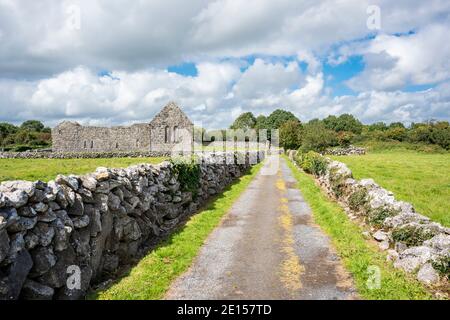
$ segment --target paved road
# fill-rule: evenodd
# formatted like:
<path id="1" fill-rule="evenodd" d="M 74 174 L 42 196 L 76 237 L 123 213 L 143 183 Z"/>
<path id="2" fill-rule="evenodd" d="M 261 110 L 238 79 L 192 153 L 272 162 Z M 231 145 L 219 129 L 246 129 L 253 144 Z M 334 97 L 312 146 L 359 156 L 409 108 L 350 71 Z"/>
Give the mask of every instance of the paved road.
<path id="1" fill-rule="evenodd" d="M 261 171 L 224 218 L 220 226 L 214 230 L 207 240 L 190 269 L 176 280 L 167 294 L 165 299 L 352 299 L 356 296 L 352 281 L 343 268 L 338 258 L 331 248 L 329 239 L 312 221 L 311 211 L 300 192 L 295 186 L 295 180 L 284 159 L 271 155 L 266 161 L 265 168 L 272 167 L 275 174 L 266 175 Z"/>

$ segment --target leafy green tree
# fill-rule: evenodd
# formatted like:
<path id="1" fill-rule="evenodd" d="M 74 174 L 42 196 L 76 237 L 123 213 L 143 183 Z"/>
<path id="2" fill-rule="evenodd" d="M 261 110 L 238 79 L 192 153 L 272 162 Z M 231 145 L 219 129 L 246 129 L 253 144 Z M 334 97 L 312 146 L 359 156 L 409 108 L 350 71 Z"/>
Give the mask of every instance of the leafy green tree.
<path id="1" fill-rule="evenodd" d="M 300 122 L 295 120 L 289 120 L 283 124 L 280 128 L 280 146 L 286 150 L 290 149 L 293 150 L 297 150 L 301 144 L 301 140 L 302 126 Z"/>
<path id="2" fill-rule="evenodd" d="M 343 114 L 338 117 L 331 115 L 323 120 L 326 128 L 338 132 L 344 131 L 351 132 L 355 134 L 361 134 L 363 126 L 361 122 L 352 115 L 350 114 Z"/>
<path id="3" fill-rule="evenodd" d="M 392 122 L 389 126 L 388 128 L 390 129 L 393 128 L 401 128 L 405 129 L 405 127 L 403 123 L 401 122 Z"/>
<path id="4" fill-rule="evenodd" d="M 293 120 L 299 122 L 301 121 L 291 112 L 279 109 L 278 109 L 274 111 L 267 117 L 266 122 L 266 128 L 269 129 L 278 129 L 286 122 L 290 120 Z"/>
<path id="5" fill-rule="evenodd" d="M 267 121 L 267 117 L 263 115 L 259 115 L 256 119 L 255 129 L 259 130 L 260 129 L 265 129 L 267 128 L 267 124 L 266 123 Z"/>
<path id="6" fill-rule="evenodd" d="M 302 152 L 306 152 L 311 151 L 321 152 L 330 147 L 338 145 L 338 140 L 335 132 L 331 130 L 326 128 L 322 122 L 312 122 L 305 125 L 302 134 L 302 143 L 300 149 Z"/>
<path id="7" fill-rule="evenodd" d="M 24 122 L 23 122 L 20 128 L 22 130 L 24 130 L 33 132 L 39 132 L 43 131 L 45 127 L 43 123 L 37 120 L 29 120 Z"/>
<path id="8" fill-rule="evenodd" d="M 240 115 L 233 123 L 230 127 L 232 129 L 241 129 L 246 130 L 253 129 L 255 126 L 257 121 L 256 120 L 255 116 L 250 112 L 245 112 Z"/>
<path id="9" fill-rule="evenodd" d="M 432 125 L 431 142 L 435 144 L 437 144 L 444 148 L 448 150 L 450 149 L 450 127 L 449 122 L 445 121 L 441 121 L 443 122 L 438 122 Z"/>
<path id="10" fill-rule="evenodd" d="M 378 122 L 371 124 L 367 126 L 369 132 L 370 131 L 377 131 L 375 130 L 381 131 L 385 131 L 389 128 L 388 127 L 385 122 Z"/>
<path id="11" fill-rule="evenodd" d="M 393 140 L 402 141 L 406 140 L 407 136 L 407 130 L 403 127 L 397 126 L 393 126 L 395 127 L 391 127 L 386 131 L 384 133 L 385 138 Z"/>
<path id="12" fill-rule="evenodd" d="M 448 122 L 444 121 L 440 122 L 418 123 L 411 125 L 411 128 L 408 132 L 408 140 L 413 143 L 420 143 L 435 144 L 440 146 L 445 149 L 450 149 L 450 127 Z"/>
<path id="13" fill-rule="evenodd" d="M 8 145 L 8 140 L 12 139 L 10 137 L 16 133 L 18 129 L 17 127 L 11 124 L 7 123 L 0 123 L 0 145 L 3 146 Z"/>

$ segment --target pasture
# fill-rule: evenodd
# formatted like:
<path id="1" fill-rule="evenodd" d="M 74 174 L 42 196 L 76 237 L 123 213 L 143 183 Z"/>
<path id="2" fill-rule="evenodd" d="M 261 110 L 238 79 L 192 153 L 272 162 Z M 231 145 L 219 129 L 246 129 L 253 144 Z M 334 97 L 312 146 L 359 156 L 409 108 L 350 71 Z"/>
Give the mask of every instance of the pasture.
<path id="1" fill-rule="evenodd" d="M 394 193 L 397 199 L 409 202 L 413 204 L 417 212 L 427 216 L 433 220 L 449 227 L 450 223 L 450 154 L 423 153 L 406 150 L 388 150 L 371 152 L 362 156 L 334 156 L 332 158 L 347 164 L 356 179 L 371 178 L 375 180 L 378 184 Z"/>
<path id="2" fill-rule="evenodd" d="M 67 175 L 72 174 L 80 175 L 95 171 L 96 167 L 122 168 L 141 163 L 149 163 L 156 164 L 165 160 L 166 158 L 156 157 L 154 158 L 112 158 L 90 159 L 0 159 L 0 181 L 15 180 L 26 180 L 33 181 L 37 180 L 48 181 L 54 179 L 59 174 Z"/>

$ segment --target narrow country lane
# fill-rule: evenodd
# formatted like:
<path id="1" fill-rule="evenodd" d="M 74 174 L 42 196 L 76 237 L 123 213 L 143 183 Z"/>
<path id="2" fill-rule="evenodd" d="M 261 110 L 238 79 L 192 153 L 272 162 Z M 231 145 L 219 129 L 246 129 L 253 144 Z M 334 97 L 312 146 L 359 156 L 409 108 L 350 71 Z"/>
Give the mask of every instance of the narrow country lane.
<path id="1" fill-rule="evenodd" d="M 295 188 L 296 182 L 284 159 L 271 155 L 266 161 L 265 167 L 273 166 L 275 174 L 266 175 L 262 169 L 234 205 L 219 227 L 215 229 L 206 242 L 190 269 L 176 280 L 167 294 L 165 299 L 354 299 L 356 295 L 351 279 L 330 246 L 329 238 L 313 223 L 310 208 L 304 200 L 299 190 Z"/>

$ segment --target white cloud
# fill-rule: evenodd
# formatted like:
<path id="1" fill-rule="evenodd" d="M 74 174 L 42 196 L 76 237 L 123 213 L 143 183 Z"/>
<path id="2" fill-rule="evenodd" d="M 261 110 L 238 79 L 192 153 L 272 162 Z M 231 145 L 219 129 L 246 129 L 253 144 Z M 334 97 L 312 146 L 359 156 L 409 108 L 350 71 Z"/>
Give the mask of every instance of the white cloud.
<path id="1" fill-rule="evenodd" d="M 97 124 L 123 124 L 150 119 L 161 106 L 172 99 L 180 103 L 194 120 L 210 127 L 224 127 L 232 121 L 236 113 L 247 110 L 267 114 L 279 107 L 289 109 L 305 120 L 334 113 L 352 112 L 366 121 L 387 120 L 419 120 L 434 117 L 449 120 L 450 84 L 450 44 L 446 41 L 450 23 L 450 2 L 446 0 L 410 0 L 394 1 L 380 0 L 306 1 L 288 0 L 204 0 L 136 1 L 80 0 L 52 1 L 0 0 L 0 120 L 18 122 L 32 118 L 44 119 L 50 125 L 66 118 Z M 363 55 L 366 66 L 363 72 L 347 82 L 357 92 L 357 96 L 332 97 L 324 79 L 331 79 L 322 67 L 324 56 L 333 66 L 342 63 L 354 54 Z M 370 3 L 381 7 L 382 28 L 373 39 L 368 36 L 366 8 Z M 167 66 L 185 61 L 195 61 L 198 73 L 195 78 L 165 71 Z M 80 6 L 80 29 L 70 27 L 67 8 L 72 5 Z M 436 88 L 427 91 L 401 92 L 406 85 L 437 84 Z M 242 71 L 247 56 L 261 57 Z M 398 37 L 391 34 L 408 32 L 415 29 L 415 34 Z M 305 72 L 297 65 L 300 61 L 308 63 Z M 110 76 L 97 76 L 103 70 L 111 70 Z"/>
<path id="2" fill-rule="evenodd" d="M 199 73 L 198 77 L 190 77 L 155 69 L 148 71 L 132 72 L 120 71 L 112 72 L 111 76 L 98 76 L 87 68 L 79 67 L 47 79 L 32 82 L 24 81 L 0 81 L 0 99 L 15 107 L 12 113 L 10 108 L 0 108 L 0 119 L 17 122 L 34 118 L 43 120 L 50 126 L 64 119 L 76 120 L 86 124 L 128 124 L 134 122 L 148 121 L 166 103 L 171 100 L 178 102 L 195 122 L 210 128 L 219 128 L 228 126 L 239 112 L 251 111 L 257 114 L 267 114 L 276 108 L 282 107 L 293 112 L 303 120 L 348 112 L 353 114 L 367 122 L 380 120 L 387 121 L 419 121 L 433 118 L 450 119 L 450 82 L 444 83 L 434 89 L 418 92 L 394 92 L 372 91 L 363 92 L 356 96 L 331 97 L 323 93 L 324 85 L 323 74 L 309 75 L 303 80 L 296 67 L 291 64 L 284 66 L 259 60 L 255 65 L 241 73 L 238 66 L 228 63 L 207 63 L 198 67 Z M 271 81 L 265 81 L 265 76 L 280 73 L 279 79 L 285 77 L 286 82 L 280 87 Z M 299 87 L 289 90 L 283 89 L 293 83 Z M 295 77 L 292 73 L 299 73 Z"/>
<path id="3" fill-rule="evenodd" d="M 365 90 L 370 89 L 387 90 L 398 89 L 410 84 L 414 85 L 433 84 L 450 78 L 450 43 L 442 40 L 448 36 L 448 25 L 430 25 L 414 34 L 402 36 L 384 35 L 380 35 L 368 43 L 366 48 L 361 48 L 353 53 L 363 54 L 366 64 L 365 70 L 359 75 L 348 81 L 349 86 L 355 90 Z"/>

